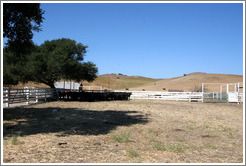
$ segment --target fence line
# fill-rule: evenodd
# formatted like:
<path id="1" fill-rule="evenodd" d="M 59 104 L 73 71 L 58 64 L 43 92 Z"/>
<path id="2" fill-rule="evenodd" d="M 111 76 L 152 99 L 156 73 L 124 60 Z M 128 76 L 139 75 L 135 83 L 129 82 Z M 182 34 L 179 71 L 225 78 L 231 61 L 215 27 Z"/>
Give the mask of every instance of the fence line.
<path id="1" fill-rule="evenodd" d="M 11 103 L 12 104 L 23 103 L 23 104 L 36 103 L 40 101 L 45 101 L 49 99 L 53 99 L 58 97 L 55 89 L 47 88 L 26 87 L 25 87 L 21 89 L 19 88 L 3 88 L 3 105 L 4 103 L 6 107 L 9 107 Z"/>
<path id="2" fill-rule="evenodd" d="M 152 100 L 156 99 L 161 100 L 170 100 L 183 101 L 187 101 L 191 102 L 192 101 L 211 102 L 226 102 L 243 103 L 244 95 L 244 93 L 242 92 L 229 93 L 223 92 L 212 92 L 208 93 L 202 92 L 172 92 L 144 91 L 116 91 L 119 92 L 131 92 L 132 94 L 130 97 L 130 99 L 134 100 L 135 99 L 143 99 Z"/>
<path id="3" fill-rule="evenodd" d="M 135 100 L 133 99 L 161 100 L 165 100 L 188 101 L 200 101 L 205 102 L 207 101 L 230 102 L 228 96 L 232 98 L 233 96 L 229 96 L 228 93 L 212 92 L 213 93 L 195 92 L 171 92 L 149 91 L 117 91 L 117 90 L 113 92 L 130 92 L 131 94 L 130 99 Z M 51 99 L 58 99 L 58 91 L 62 92 L 66 92 L 66 89 L 61 89 L 41 88 L 26 87 L 22 89 L 7 88 L 3 88 L 3 103 L 7 107 L 11 106 L 10 105 L 10 104 L 21 103 L 29 104 L 30 103 L 36 103 L 40 101 L 45 101 Z M 242 103 L 243 101 L 244 96 L 243 92 L 238 92 L 235 96 L 235 100 L 233 97 L 234 102 Z M 88 90 L 85 92 L 89 92 L 94 93 L 94 92 L 101 93 L 105 91 L 101 90 Z M 74 90 L 74 91 L 78 92 L 80 91 L 78 90 Z"/>
<path id="4" fill-rule="evenodd" d="M 130 97 L 130 99 L 148 99 L 153 100 L 151 99 L 168 100 L 185 101 L 201 101 L 203 100 L 203 96 L 202 92 L 167 92 L 149 91 L 128 91 L 126 92 L 131 92 L 132 94 Z M 121 92 L 119 91 L 118 91 L 116 92 Z"/>

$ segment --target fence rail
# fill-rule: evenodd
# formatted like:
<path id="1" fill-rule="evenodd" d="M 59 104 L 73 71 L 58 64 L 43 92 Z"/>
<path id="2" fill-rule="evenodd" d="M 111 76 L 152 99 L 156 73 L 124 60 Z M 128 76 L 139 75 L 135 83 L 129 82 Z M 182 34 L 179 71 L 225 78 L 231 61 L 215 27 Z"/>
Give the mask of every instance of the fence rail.
<path id="1" fill-rule="evenodd" d="M 201 92 L 167 92 L 149 91 L 128 91 L 132 93 L 132 96 L 131 94 L 130 99 L 148 99 L 153 100 L 151 99 L 168 100 L 185 101 L 201 101 L 203 100 L 203 96 Z"/>
<path id="2" fill-rule="evenodd" d="M 239 92 L 236 96 L 234 95 L 230 97 L 234 100 L 233 101 L 229 101 L 229 97 L 228 93 L 212 92 L 213 93 L 191 92 L 169 92 L 147 91 L 111 91 L 113 92 L 118 92 L 131 93 L 130 98 L 130 99 L 135 100 L 133 99 L 163 100 L 167 100 L 186 101 L 193 102 L 191 101 L 213 102 L 234 102 L 243 103 L 244 96 L 243 92 Z M 32 103 L 36 103 L 40 101 L 45 101 L 51 99 L 56 99 L 61 98 L 63 93 L 61 92 L 70 92 L 69 94 L 73 92 L 80 92 L 80 90 L 53 89 L 49 88 L 40 88 L 26 87 L 22 89 L 4 88 L 3 89 L 3 103 L 5 107 L 9 107 L 11 105 L 9 104 L 21 103 L 25 103 L 27 104 Z M 107 93 L 103 90 L 85 90 L 87 91 L 82 91 L 89 95 L 89 93 Z M 236 97 L 235 101 L 232 97 Z"/>
<path id="3" fill-rule="evenodd" d="M 30 102 L 34 103 L 32 102 L 36 103 L 40 101 L 45 101 L 49 99 L 53 99 L 57 97 L 57 93 L 55 89 L 47 88 L 38 88 L 30 87 L 26 87 L 22 89 L 16 88 L 3 88 L 3 104 L 7 107 L 11 106 L 9 105 L 11 104 L 24 103 L 29 104 Z"/>
<path id="4" fill-rule="evenodd" d="M 127 91 L 127 92 L 131 92 L 132 94 L 130 97 L 130 99 L 134 100 L 135 99 L 160 100 L 168 100 L 183 101 L 187 101 L 192 102 L 192 101 L 211 102 L 230 102 L 243 103 L 244 96 L 243 92 L 235 92 L 235 94 L 231 94 L 224 92 L 223 93 L 219 92 L 212 92 L 208 93 L 202 92 L 168 92 L 148 91 Z M 124 92 L 126 91 L 117 91 L 120 92 Z"/>

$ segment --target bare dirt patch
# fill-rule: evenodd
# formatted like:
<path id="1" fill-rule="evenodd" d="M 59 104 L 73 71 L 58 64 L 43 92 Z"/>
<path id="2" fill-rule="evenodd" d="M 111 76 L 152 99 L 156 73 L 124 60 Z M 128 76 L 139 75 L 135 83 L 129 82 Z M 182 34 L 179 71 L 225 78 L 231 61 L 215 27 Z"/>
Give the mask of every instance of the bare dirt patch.
<path id="1" fill-rule="evenodd" d="M 196 103 L 169 101 L 151 101 L 133 100 L 131 101 L 91 102 L 52 102 L 23 107 L 24 108 L 9 108 L 3 110 L 3 134 L 4 138 L 3 145 L 3 161 L 6 163 L 114 163 L 239 163 L 243 162 L 243 107 L 241 104 L 217 103 Z"/>

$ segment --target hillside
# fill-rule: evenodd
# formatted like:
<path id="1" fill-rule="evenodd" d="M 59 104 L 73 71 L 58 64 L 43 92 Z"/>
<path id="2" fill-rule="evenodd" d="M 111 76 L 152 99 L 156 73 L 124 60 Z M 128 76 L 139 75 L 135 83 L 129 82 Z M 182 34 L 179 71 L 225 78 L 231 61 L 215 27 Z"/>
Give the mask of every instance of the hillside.
<path id="1" fill-rule="evenodd" d="M 100 75 L 93 83 L 83 82 L 83 85 L 88 86 L 102 86 L 104 90 L 105 89 L 122 90 L 133 90 L 142 91 L 143 89 L 146 91 L 168 91 L 168 89 L 178 89 L 186 91 L 186 92 L 191 91 L 195 91 L 196 88 L 201 88 L 202 83 L 228 83 L 243 82 L 243 76 L 239 75 L 221 74 L 216 74 L 196 73 L 191 73 L 184 76 L 177 77 L 166 79 L 153 79 L 144 77 L 136 76 L 129 76 L 113 74 Z M 219 86 L 214 87 L 210 86 L 211 90 L 218 90 Z"/>
<path id="2" fill-rule="evenodd" d="M 157 81 L 153 83 L 146 84 L 143 86 L 135 87 L 130 90 L 140 90 L 144 89 L 150 91 L 163 91 L 163 88 L 165 88 L 167 92 L 168 89 L 181 89 L 188 92 L 189 91 L 194 91 L 195 87 L 201 87 L 202 85 L 202 83 L 228 83 L 243 82 L 243 76 L 239 75 L 219 74 L 215 74 L 197 73 L 191 73 L 185 76 L 177 77 L 168 79 L 164 79 Z M 217 87 L 213 87 L 214 91 L 215 90 L 220 87 L 218 85 Z"/>
<path id="3" fill-rule="evenodd" d="M 124 90 L 129 89 L 129 90 L 134 87 L 144 86 L 144 85 L 152 83 L 158 81 L 158 79 L 155 79 L 138 76 L 130 76 L 115 74 L 106 74 L 104 75 L 99 75 L 96 80 L 91 83 L 84 81 L 82 82 L 84 86 L 102 86 L 103 89 L 116 90 Z"/>
<path id="4" fill-rule="evenodd" d="M 195 73 L 191 73 L 184 76 L 177 77 L 166 79 L 155 79 L 138 76 L 128 76 L 120 74 L 112 74 L 98 75 L 97 79 L 90 83 L 86 81 L 82 82 L 84 86 L 100 86 L 104 89 L 113 90 L 133 90 L 142 91 L 143 89 L 146 91 L 168 91 L 168 89 L 179 89 L 183 90 L 187 92 L 194 91 L 196 87 L 201 88 L 202 83 L 228 83 L 243 82 L 243 76 L 239 75 L 221 74 L 217 74 Z M 19 83 L 18 87 L 28 86 L 31 87 L 49 87 L 43 84 L 28 83 L 24 85 Z M 218 90 L 219 86 L 211 88 L 214 90 Z"/>

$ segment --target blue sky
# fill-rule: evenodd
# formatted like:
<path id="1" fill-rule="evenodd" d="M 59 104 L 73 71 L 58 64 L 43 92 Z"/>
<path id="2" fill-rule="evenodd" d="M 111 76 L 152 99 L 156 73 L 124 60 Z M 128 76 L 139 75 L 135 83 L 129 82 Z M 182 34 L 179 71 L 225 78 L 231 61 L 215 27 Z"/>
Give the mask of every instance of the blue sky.
<path id="1" fill-rule="evenodd" d="M 84 61 L 91 61 L 95 63 L 99 70 L 99 74 L 114 73 L 120 73 L 128 75 L 137 75 L 154 78 L 168 78 L 175 77 L 194 72 L 233 74 L 243 75 L 243 4 L 233 3 L 226 3 L 194 4 L 190 3 L 174 4 L 163 3 L 155 4 L 143 4 L 139 3 L 133 4 L 87 4 L 81 3 L 77 4 L 48 3 L 41 4 L 41 8 L 45 10 L 44 21 L 41 32 L 35 34 L 33 41 L 40 46 L 45 40 L 51 40 L 61 38 L 69 38 L 83 44 L 88 45 L 88 51 Z"/>

